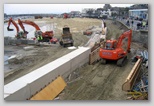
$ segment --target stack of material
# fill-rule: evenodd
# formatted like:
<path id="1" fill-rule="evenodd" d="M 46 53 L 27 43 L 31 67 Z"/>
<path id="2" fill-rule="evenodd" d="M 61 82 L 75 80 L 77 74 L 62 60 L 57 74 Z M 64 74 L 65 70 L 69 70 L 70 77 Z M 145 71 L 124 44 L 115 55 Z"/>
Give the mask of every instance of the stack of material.
<path id="1" fill-rule="evenodd" d="M 122 90 L 127 92 L 128 96 L 128 99 L 135 100 L 147 100 L 148 98 L 148 72 L 147 68 L 144 68 L 146 67 L 142 65 L 142 60 L 144 59 L 139 58 L 132 69 L 130 73 L 126 79 L 126 80 L 122 86 Z"/>
<path id="2" fill-rule="evenodd" d="M 146 63 L 147 66 L 145 67 L 148 67 L 148 51 L 146 50 L 140 50 L 138 49 L 135 56 L 132 58 L 132 61 L 135 62 L 137 61 L 137 58 L 141 58 L 143 63 Z"/>
<path id="3" fill-rule="evenodd" d="M 138 100 L 147 100 L 148 98 L 148 70 L 142 65 L 140 74 L 136 81 L 136 82 L 133 87 L 132 90 L 134 92 L 128 92 L 128 94 L 132 97 L 129 97 L 129 99 Z"/>

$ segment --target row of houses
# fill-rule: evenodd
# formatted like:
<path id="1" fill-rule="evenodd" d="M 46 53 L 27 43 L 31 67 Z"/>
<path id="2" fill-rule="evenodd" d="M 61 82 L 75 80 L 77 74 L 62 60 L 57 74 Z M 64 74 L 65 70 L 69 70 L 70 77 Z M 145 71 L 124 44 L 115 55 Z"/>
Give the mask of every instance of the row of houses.
<path id="1" fill-rule="evenodd" d="M 56 14 L 58 15 L 54 14 L 55 15 L 51 14 L 53 15 L 49 14 L 38 14 L 43 17 L 46 16 L 61 17 L 63 17 L 64 14 L 68 14 L 68 15 L 70 18 L 79 17 L 97 18 L 101 18 L 105 19 L 109 17 L 124 17 L 126 13 L 127 17 L 133 18 L 131 19 L 136 19 L 136 18 L 140 19 L 141 18 L 145 20 L 148 20 L 148 9 L 133 9 L 125 11 L 120 11 L 122 10 L 116 11 L 111 11 L 109 8 L 106 12 L 104 9 L 104 11 L 100 9 L 101 10 L 97 9 L 90 8 L 86 8 L 84 9 L 80 12 L 81 11 L 72 11 L 68 13 L 58 14 L 60 15 Z M 28 15 L 24 14 L 27 16 L 33 16 L 35 17 L 39 15 L 37 14 L 26 14 Z M 9 16 L 5 14 L 4 13 L 4 18 L 11 17 Z M 14 17 L 14 15 L 10 16 L 13 17 Z M 21 15 L 16 15 L 19 16 Z"/>

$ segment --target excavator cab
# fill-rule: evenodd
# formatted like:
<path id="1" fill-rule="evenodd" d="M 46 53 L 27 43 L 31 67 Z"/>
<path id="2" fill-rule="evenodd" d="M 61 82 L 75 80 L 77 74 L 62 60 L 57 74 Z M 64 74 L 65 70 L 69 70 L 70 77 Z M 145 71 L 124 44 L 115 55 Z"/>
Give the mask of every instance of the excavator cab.
<path id="1" fill-rule="evenodd" d="M 107 40 L 105 45 L 105 49 L 110 50 L 111 50 L 115 49 L 117 45 L 117 41 L 115 40 Z"/>

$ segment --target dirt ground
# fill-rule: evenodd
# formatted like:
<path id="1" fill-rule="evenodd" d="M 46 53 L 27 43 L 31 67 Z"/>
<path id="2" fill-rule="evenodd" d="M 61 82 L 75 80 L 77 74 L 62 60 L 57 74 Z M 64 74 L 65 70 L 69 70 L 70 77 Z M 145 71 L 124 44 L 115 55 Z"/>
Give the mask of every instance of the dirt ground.
<path id="1" fill-rule="evenodd" d="M 29 45 L 10 46 L 12 45 L 6 46 L 4 48 L 4 55 L 9 55 L 7 56 L 16 55 L 22 55 L 23 58 L 19 61 L 15 63 L 13 63 L 6 65 L 6 66 L 8 70 L 4 70 L 8 73 L 4 73 L 5 78 L 4 79 L 4 84 L 6 84 L 28 73 L 50 62 L 72 51 L 74 51 L 67 48 L 64 48 L 59 45 L 59 43 L 55 44 L 51 44 L 53 45 L 47 47 L 41 46 L 34 46 L 34 49 L 32 50 L 26 51 L 22 48 Z M 39 26 L 42 26 L 46 24 L 51 24 L 49 23 L 55 24 L 55 33 L 54 33 L 56 38 L 60 38 L 62 32 L 62 28 L 66 25 L 70 27 L 70 32 L 72 33 L 74 41 L 74 47 L 83 46 L 88 42 L 89 38 L 85 35 L 83 35 L 83 31 L 88 28 L 94 26 L 101 26 L 101 20 L 93 19 L 87 19 L 83 18 L 83 19 L 78 18 L 64 19 L 58 18 L 54 18 L 56 19 L 40 19 L 36 20 L 32 19 L 31 20 L 36 22 Z M 6 71 L 10 70 L 9 71 L 9 72 Z M 46 23 L 41 23 L 44 22 Z"/>
<path id="2" fill-rule="evenodd" d="M 117 67 L 116 62 L 114 61 L 110 61 L 105 65 L 103 65 L 99 62 L 93 65 L 86 64 L 83 66 L 74 71 L 71 78 L 68 76 L 67 82 L 67 86 L 64 90 L 59 96 L 61 101 L 62 100 L 126 100 L 126 92 L 122 91 L 122 85 L 130 72 L 134 64 L 132 64 L 131 59 L 137 49 L 144 49 L 142 44 L 136 43 L 133 42 L 131 46 L 132 49 L 127 62 L 123 67 Z M 30 51 L 26 51 L 29 55 L 24 57 L 18 68 L 13 70 L 10 74 L 5 77 L 4 82 L 6 84 L 42 66 L 72 51 L 66 48 L 59 46 L 59 44 L 55 44 L 57 45 L 52 45 L 48 47 L 40 47 L 36 46 L 30 53 Z M 87 42 L 89 38 L 82 34 L 83 31 L 92 26 L 101 26 L 101 20 L 93 19 L 87 19 L 73 18 L 71 19 L 46 19 L 44 20 L 48 23 L 55 23 L 56 27 L 55 32 L 55 37 L 60 37 L 62 29 L 63 26 L 67 24 L 70 28 L 73 35 L 73 37 L 75 41 L 75 46 L 84 46 Z M 122 25 L 118 25 L 109 20 L 104 21 L 106 22 L 108 29 L 107 39 L 114 38 L 112 39 L 117 39 L 120 34 L 127 29 L 120 26 Z M 6 51 L 16 49 L 20 50 L 24 47 L 20 46 L 16 47 L 9 47 L 9 46 L 4 48 Z"/>
<path id="3" fill-rule="evenodd" d="M 135 64 L 131 62 L 132 57 L 136 54 L 136 50 L 141 49 L 141 50 L 145 50 L 146 48 L 143 47 L 143 44 L 139 43 L 132 42 L 131 45 L 131 52 L 128 56 L 128 59 L 126 63 L 123 67 L 119 67 L 116 65 L 116 61 L 108 61 L 106 65 L 104 65 L 99 62 L 98 62 L 93 65 L 86 64 L 86 65 L 80 68 L 70 75 L 73 76 L 73 77 L 68 80 L 67 83 L 68 84 L 64 91 L 59 95 L 60 100 L 125 100 L 127 99 L 127 95 L 126 92 L 122 91 L 122 85 L 127 77 L 131 70 L 134 65 Z M 120 36 L 122 32 L 128 30 L 127 28 L 122 28 L 121 25 L 116 23 L 116 24 L 109 20 L 106 21 L 108 29 L 107 39 L 111 38 L 116 39 Z"/>
<path id="4" fill-rule="evenodd" d="M 135 64 L 131 62 L 131 58 L 134 56 L 134 52 L 132 51 L 129 55 L 128 59 L 126 63 L 123 67 L 119 67 L 116 65 L 116 61 L 107 61 L 109 62 L 105 65 L 104 65 L 99 62 L 93 65 L 86 64 L 86 65 L 82 67 L 75 71 L 77 73 L 71 78 L 73 79 L 68 80 L 67 84 L 68 84 L 64 91 L 59 95 L 61 101 L 62 100 L 125 100 L 127 99 L 127 95 L 126 92 L 122 91 L 122 85 L 127 77 L 131 70 L 134 65 Z M 132 50 L 140 49 L 144 49 L 143 48 L 140 44 L 132 43 Z"/>

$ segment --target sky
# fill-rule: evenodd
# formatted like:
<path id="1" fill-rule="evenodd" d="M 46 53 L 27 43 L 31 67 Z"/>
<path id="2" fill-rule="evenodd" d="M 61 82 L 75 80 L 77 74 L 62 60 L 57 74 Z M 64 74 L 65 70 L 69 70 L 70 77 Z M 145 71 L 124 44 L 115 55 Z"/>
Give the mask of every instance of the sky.
<path id="1" fill-rule="evenodd" d="M 41 13 L 61 13 L 73 11 L 79 11 L 81 12 L 83 8 L 103 8 L 104 4 L 4 4 L 4 13 L 9 14 L 7 15 L 12 14 L 26 14 Z M 128 7 L 134 4 L 109 4 L 113 7 Z"/>

